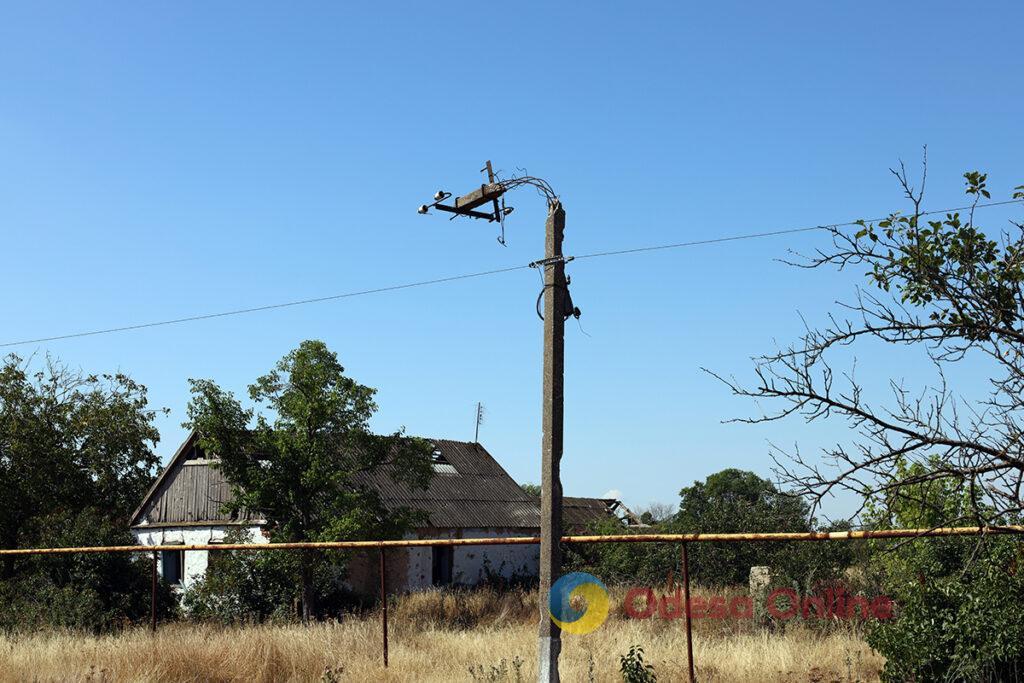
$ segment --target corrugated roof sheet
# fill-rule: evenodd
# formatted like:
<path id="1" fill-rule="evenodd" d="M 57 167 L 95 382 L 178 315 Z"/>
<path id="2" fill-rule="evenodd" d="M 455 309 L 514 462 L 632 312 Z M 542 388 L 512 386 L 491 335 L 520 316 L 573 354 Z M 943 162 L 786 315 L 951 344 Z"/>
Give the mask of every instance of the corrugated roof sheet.
<path id="1" fill-rule="evenodd" d="M 427 490 L 415 490 L 405 484 L 395 481 L 390 470 L 386 468 L 361 476 L 359 482 L 378 491 L 387 506 L 393 508 L 403 506 L 427 513 L 430 526 L 443 528 L 508 527 L 524 528 L 539 527 L 539 501 L 525 493 L 518 485 L 480 444 L 446 440 L 430 440 L 440 452 L 441 457 L 456 470 L 457 474 L 434 473 Z"/>
<path id="2" fill-rule="evenodd" d="M 616 499 L 604 499 L 563 496 L 563 525 L 567 527 L 576 527 L 580 528 L 588 526 L 593 523 L 606 520 L 615 515 L 615 511 L 621 505 Z"/>
<path id="3" fill-rule="evenodd" d="M 417 490 L 395 480 L 388 468 L 360 475 L 356 482 L 378 491 L 388 508 L 406 507 L 426 513 L 429 527 L 439 528 L 500 528 L 535 529 L 539 527 L 540 513 L 539 499 L 526 494 L 481 444 L 445 440 L 432 440 L 446 466 L 440 467 L 425 490 Z M 222 524 L 255 521 L 260 516 L 245 512 L 233 517 L 222 513 L 221 507 L 231 500 L 230 487 L 220 470 L 212 466 L 195 447 L 195 435 L 191 435 L 163 472 L 133 517 L 132 525 Z M 563 504 L 563 515 L 566 526 L 579 528 L 612 515 L 617 502 L 598 499 L 566 497 Z"/>

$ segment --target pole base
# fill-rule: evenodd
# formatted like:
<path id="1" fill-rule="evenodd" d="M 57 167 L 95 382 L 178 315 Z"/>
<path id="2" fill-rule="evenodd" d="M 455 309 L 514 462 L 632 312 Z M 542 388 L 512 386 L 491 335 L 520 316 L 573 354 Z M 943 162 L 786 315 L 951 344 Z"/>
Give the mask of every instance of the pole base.
<path id="1" fill-rule="evenodd" d="M 560 683 L 558 664 L 559 656 L 561 649 L 561 641 L 560 637 L 541 636 L 539 639 L 539 652 L 538 683 Z"/>

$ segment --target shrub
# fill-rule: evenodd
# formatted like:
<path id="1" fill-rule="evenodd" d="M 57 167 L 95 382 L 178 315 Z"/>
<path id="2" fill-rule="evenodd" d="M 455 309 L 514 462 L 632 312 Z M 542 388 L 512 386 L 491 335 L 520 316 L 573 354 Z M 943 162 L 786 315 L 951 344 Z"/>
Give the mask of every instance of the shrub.
<path id="1" fill-rule="evenodd" d="M 882 678 L 889 681 L 918 680 L 955 680 L 978 681 L 1017 680 L 1024 672 L 1024 621 L 1020 617 L 1020 606 L 1024 600 L 1024 546 L 1018 536 L 985 536 L 974 538 L 920 538 L 887 553 L 880 544 L 872 565 L 882 589 L 896 602 L 895 619 L 875 623 L 867 634 L 868 643 L 888 659 Z M 973 510 L 969 497 L 955 483 L 939 480 L 909 486 L 869 508 L 872 522 L 878 527 L 928 528 L 940 525 L 944 519 L 966 518 Z M 900 476 L 912 476 L 922 471 L 921 465 L 903 466 Z M 1021 524 L 1020 520 L 994 518 L 994 523 Z"/>
<path id="2" fill-rule="evenodd" d="M 563 572 L 581 571 L 593 574 L 609 585 L 621 584 L 638 585 L 657 585 L 663 583 L 670 572 L 678 571 L 679 550 L 677 545 L 660 543 L 604 543 L 600 544 L 568 544 L 563 547 Z M 613 519 L 592 524 L 588 529 L 588 533 L 596 535 L 614 535 L 627 533 L 621 523 Z M 635 531 L 639 534 L 660 532 L 660 528 L 653 526 Z"/>
<path id="3" fill-rule="evenodd" d="M 26 631 L 49 627 L 56 627 L 97 632 L 146 621 L 150 615 L 151 573 L 149 557 L 133 554 L 114 553 L 29 556 L 18 562 L 11 577 L 0 581 L 0 602 L 5 608 L 0 611 L 0 629 L 8 631 Z M 86 510 L 71 517 L 51 516 L 40 521 L 40 543 L 46 547 L 60 547 L 102 545 L 132 545 L 134 541 L 127 530 L 119 527 L 94 511 Z M 158 616 L 166 617 L 174 611 L 174 600 L 169 587 L 161 583 L 157 595 Z"/>
<path id="4" fill-rule="evenodd" d="M 653 665 L 644 662 L 643 656 L 644 652 L 643 648 L 634 644 L 625 655 L 620 656 L 620 671 L 624 683 L 656 683 L 657 679 Z"/>
<path id="5" fill-rule="evenodd" d="M 187 589 L 182 599 L 183 610 L 191 618 L 225 623 L 262 622 L 288 622 L 298 618 L 297 605 L 301 595 L 300 569 L 298 553 L 289 551 L 262 552 L 226 551 L 211 552 L 208 568 L 203 577 Z M 324 562 L 319 562 L 312 581 L 318 598 L 318 616 L 337 615 L 357 600 L 343 585 L 345 553 L 327 550 Z M 226 535 L 225 543 L 240 543 L 250 541 L 244 532 L 235 531 Z"/>
<path id="6" fill-rule="evenodd" d="M 1024 598 L 1024 546 L 1014 538 L 987 538 L 983 539 L 925 539 L 917 541 L 897 557 L 887 558 L 883 586 L 898 606 L 895 619 L 875 623 L 867 635 L 868 643 L 887 658 L 883 678 L 888 681 L 921 680 L 952 680 L 985 681 L 1014 680 L 1024 672 L 1024 622 L 1018 613 Z"/>

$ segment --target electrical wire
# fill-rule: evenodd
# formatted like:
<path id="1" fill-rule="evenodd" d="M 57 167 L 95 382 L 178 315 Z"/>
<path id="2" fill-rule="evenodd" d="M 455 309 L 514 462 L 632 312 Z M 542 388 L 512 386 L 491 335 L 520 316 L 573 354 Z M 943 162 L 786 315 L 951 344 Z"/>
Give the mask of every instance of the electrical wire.
<path id="1" fill-rule="evenodd" d="M 323 302 L 432 285 L 528 269 L 529 264 L 440 278 L 339 294 L 286 302 L 179 318 L 54 336 L 4 343 L 0 344 L 0 348 L 121 332 L 238 315 Z"/>
<path id="2" fill-rule="evenodd" d="M 370 289 L 361 290 L 326 296 L 258 306 L 137 324 L 1 343 L 0 348 L 4 348 L 151 328 L 219 318 L 337 300 L 367 295 L 408 289 L 523 270 L 533 267 L 534 263 Z M 648 252 L 814 231 L 856 225 L 862 221 L 821 224 L 821 225 L 708 239 L 589 253 L 575 256 L 576 260 Z M 1021 199 L 982 203 L 976 205 L 924 212 L 919 215 L 931 215 L 1024 203 Z M 863 221 L 867 223 L 876 222 L 885 218 Z"/>
<path id="3" fill-rule="evenodd" d="M 719 243 L 822 230 L 833 228 L 854 226 L 862 223 L 873 223 L 890 218 L 886 217 L 880 218 L 824 224 L 813 226 L 709 239 L 615 250 L 576 255 L 574 259 L 582 259 L 638 253 Z M 940 214 L 1007 205 L 1014 204 L 1022 204 L 1022 199 L 994 202 L 980 203 L 975 206 L 968 206 L 921 212 L 920 216 Z"/>

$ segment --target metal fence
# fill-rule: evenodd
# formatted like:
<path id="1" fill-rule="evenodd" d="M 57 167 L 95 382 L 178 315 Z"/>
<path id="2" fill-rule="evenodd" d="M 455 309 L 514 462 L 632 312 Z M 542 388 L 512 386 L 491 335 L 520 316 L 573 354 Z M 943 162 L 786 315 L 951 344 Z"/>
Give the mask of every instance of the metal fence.
<path id="1" fill-rule="evenodd" d="M 9 556 L 117 553 L 150 553 L 152 557 L 152 584 L 150 628 L 155 631 L 157 627 L 158 552 L 166 551 L 277 551 L 310 549 L 327 550 L 354 549 L 379 551 L 379 558 L 383 665 L 388 667 L 388 620 L 385 550 L 392 548 L 455 546 L 520 545 L 540 544 L 540 536 L 460 539 L 417 539 L 399 540 L 228 544 L 224 543 L 195 545 L 113 546 L 10 549 L 0 549 L 0 557 Z M 562 544 L 626 543 L 671 543 L 680 545 L 681 579 L 683 586 L 688 671 L 690 682 L 695 681 L 690 610 L 690 590 L 688 544 L 706 542 L 758 542 L 837 541 L 883 539 L 902 539 L 1024 534 L 1024 525 L 989 527 L 960 527 L 819 532 L 725 533 L 586 535 L 562 536 Z"/>

